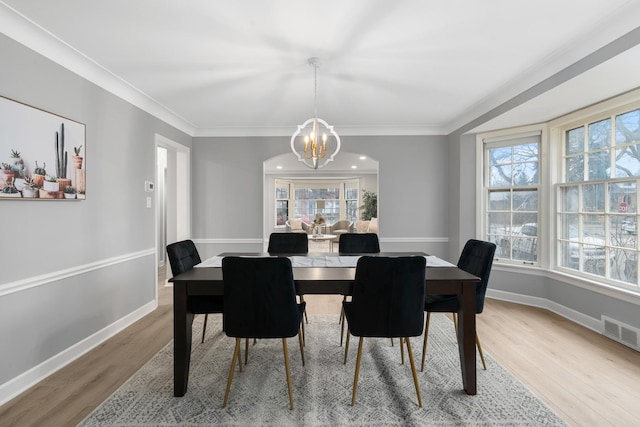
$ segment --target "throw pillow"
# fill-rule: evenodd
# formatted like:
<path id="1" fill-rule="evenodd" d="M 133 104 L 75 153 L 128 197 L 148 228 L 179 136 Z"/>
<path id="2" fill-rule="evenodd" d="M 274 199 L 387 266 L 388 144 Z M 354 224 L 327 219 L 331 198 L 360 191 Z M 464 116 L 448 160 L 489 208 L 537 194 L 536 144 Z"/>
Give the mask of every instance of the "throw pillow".
<path id="1" fill-rule="evenodd" d="M 378 234 L 378 218 L 371 218 L 368 228 L 368 233 L 373 233 Z"/>
<path id="2" fill-rule="evenodd" d="M 359 220 L 356 223 L 356 232 L 359 233 L 366 233 L 369 227 L 369 221 Z"/>
<path id="3" fill-rule="evenodd" d="M 291 230 L 302 230 L 302 220 L 300 219 L 291 219 L 290 222 Z"/>

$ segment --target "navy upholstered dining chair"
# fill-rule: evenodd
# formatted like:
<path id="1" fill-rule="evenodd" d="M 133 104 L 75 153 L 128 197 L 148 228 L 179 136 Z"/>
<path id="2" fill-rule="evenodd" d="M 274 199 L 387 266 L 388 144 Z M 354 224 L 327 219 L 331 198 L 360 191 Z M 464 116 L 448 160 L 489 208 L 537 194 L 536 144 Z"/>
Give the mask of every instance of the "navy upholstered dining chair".
<path id="1" fill-rule="evenodd" d="M 358 260 L 352 294 L 352 300 L 343 304 L 348 329 L 345 350 L 345 364 L 350 335 L 358 336 L 359 340 L 351 405 L 355 404 L 364 337 L 400 337 L 400 344 L 407 347 L 419 407 L 422 403 L 419 384 L 409 338 L 422 335 L 424 324 L 424 310 L 426 259 L 422 257 L 381 257 L 363 256 Z"/>
<path id="2" fill-rule="evenodd" d="M 308 253 L 308 235 L 304 233 L 295 233 L 271 233 L 269 238 L 268 249 L 267 251 L 271 254 L 304 254 Z"/>
<path id="3" fill-rule="evenodd" d="M 172 273 L 174 277 L 193 268 L 202 261 L 193 240 L 184 240 L 167 245 L 166 249 L 170 262 Z M 204 314 L 204 320 L 202 336 L 202 342 L 204 342 L 208 316 L 209 313 L 222 313 L 223 307 L 223 296 L 191 296 L 187 302 L 187 308 L 190 313 L 197 314 Z"/>
<path id="4" fill-rule="evenodd" d="M 380 253 L 380 248 L 378 235 L 374 233 L 344 233 L 339 236 L 339 254 L 345 254 Z M 341 327 L 340 346 L 342 346 L 344 337 L 344 310 L 341 310 L 340 321 Z M 343 302 L 347 300 L 346 296 L 343 297 Z"/>
<path id="5" fill-rule="evenodd" d="M 347 254 L 366 253 L 379 253 L 380 251 L 379 239 L 377 234 L 373 233 L 345 233 L 339 236 L 339 252 Z"/>
<path id="6" fill-rule="evenodd" d="M 308 254 L 308 235 L 304 233 L 298 233 L 292 232 L 290 233 L 271 233 L 269 238 L 268 249 L 269 254 L 276 255 L 283 255 Z M 304 303 L 304 296 L 300 294 L 300 301 Z M 305 311 L 304 315 L 308 324 L 308 319 Z M 304 339 L 304 329 L 303 331 L 303 341 Z"/>
<path id="7" fill-rule="evenodd" d="M 264 339 L 282 338 L 285 369 L 290 403 L 290 409 L 294 409 L 293 396 L 286 338 L 298 335 L 303 367 L 304 365 L 304 352 L 300 330 L 302 316 L 305 306 L 305 302 L 297 303 L 291 261 L 284 257 L 224 257 L 222 263 L 225 301 L 223 319 L 227 336 L 236 338 L 224 399 L 223 408 L 227 403 L 235 369 L 236 359 L 240 364 L 240 348 L 241 338 L 260 338 Z"/>
<path id="8" fill-rule="evenodd" d="M 470 239 L 466 243 L 462 251 L 457 264 L 458 268 L 463 270 L 480 278 L 480 282 L 476 286 L 476 314 L 482 313 L 491 269 L 496 247 L 494 243 L 474 239 Z M 427 313 L 423 344 L 421 367 L 421 371 L 424 371 L 425 358 L 427 347 L 430 316 L 432 312 L 447 313 L 452 313 L 455 327 L 457 332 L 457 321 L 455 313 L 459 310 L 458 300 L 456 295 L 427 295 L 425 298 L 425 306 L 424 308 Z M 484 369 L 487 370 L 485 360 L 477 333 L 476 334 L 476 343 Z"/>

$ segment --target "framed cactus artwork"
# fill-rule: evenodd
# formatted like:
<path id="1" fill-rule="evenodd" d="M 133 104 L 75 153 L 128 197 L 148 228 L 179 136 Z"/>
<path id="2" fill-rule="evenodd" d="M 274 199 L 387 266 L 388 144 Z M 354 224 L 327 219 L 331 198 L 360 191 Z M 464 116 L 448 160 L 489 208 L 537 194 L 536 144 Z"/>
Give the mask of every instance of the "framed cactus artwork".
<path id="1" fill-rule="evenodd" d="M 0 96 L 0 201 L 9 200 L 26 200 L 59 201 L 82 200 L 86 198 L 86 132 L 84 124 L 5 97 Z"/>

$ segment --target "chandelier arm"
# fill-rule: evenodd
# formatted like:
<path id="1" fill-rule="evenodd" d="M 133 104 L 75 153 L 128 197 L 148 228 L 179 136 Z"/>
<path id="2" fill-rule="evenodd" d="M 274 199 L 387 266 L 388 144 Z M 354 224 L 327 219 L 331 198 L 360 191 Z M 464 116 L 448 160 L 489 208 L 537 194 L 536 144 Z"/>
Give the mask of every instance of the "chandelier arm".
<path id="1" fill-rule="evenodd" d="M 318 84 L 317 80 L 318 58 L 313 57 L 308 60 L 309 64 L 314 66 L 314 117 L 299 126 L 297 131 L 292 136 L 290 145 L 293 152 L 301 162 L 313 169 L 321 168 L 325 166 L 333 160 L 340 150 L 341 146 L 340 138 L 333 128 L 323 120 L 318 118 L 317 107 L 317 100 Z M 320 139 L 319 123 L 328 131 L 335 141 L 335 149 L 332 153 L 328 153 L 327 146 L 327 135 L 325 132 Z M 296 141 L 303 130 L 306 130 L 309 123 L 313 126 L 308 136 L 302 137 L 302 149 L 300 153 L 296 148 Z M 319 162 L 320 158 L 324 161 Z"/>

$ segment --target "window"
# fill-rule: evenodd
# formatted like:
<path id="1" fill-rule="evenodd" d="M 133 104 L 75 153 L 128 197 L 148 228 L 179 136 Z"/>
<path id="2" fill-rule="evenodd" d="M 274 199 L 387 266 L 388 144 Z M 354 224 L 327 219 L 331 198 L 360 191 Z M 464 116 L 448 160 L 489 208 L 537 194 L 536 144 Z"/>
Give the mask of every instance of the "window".
<path id="1" fill-rule="evenodd" d="M 638 252 L 637 225 L 638 221 L 637 190 L 640 179 L 640 108 L 614 114 L 562 129 L 563 165 L 563 181 L 558 187 L 559 208 L 557 215 L 558 234 L 557 265 L 563 267 L 618 282 L 623 286 L 632 284 L 637 290 L 638 278 Z"/>
<path id="2" fill-rule="evenodd" d="M 483 140 L 484 150 L 485 203 L 486 208 L 485 229 L 486 239 L 497 244 L 496 257 L 503 261 L 532 264 L 538 262 L 538 228 L 539 208 L 538 197 L 539 191 L 540 131 L 533 134 L 519 135 Z"/>
<path id="3" fill-rule="evenodd" d="M 319 183 L 319 187 L 309 185 L 306 187 L 295 187 L 294 218 L 301 218 L 308 223 L 313 221 L 317 214 L 321 214 L 329 225 L 340 219 L 340 197 L 339 186 L 335 185 L 325 187 L 323 188 Z"/>
<path id="4" fill-rule="evenodd" d="M 345 190 L 344 193 L 345 195 L 346 219 L 350 221 L 355 223 L 359 217 L 358 213 L 359 199 L 359 180 L 354 180 L 352 181 L 348 181 L 344 183 Z"/>
<path id="5" fill-rule="evenodd" d="M 640 89 L 625 94 L 542 124 L 523 127 L 518 130 L 504 130 L 477 136 L 478 159 L 482 159 L 481 176 L 479 180 L 478 205 L 482 214 L 478 226 L 482 238 L 497 243 L 496 259 L 499 264 L 532 265 L 589 280 L 591 284 L 640 293 L 640 243 L 638 239 L 640 216 L 638 191 L 640 187 Z"/>
<path id="6" fill-rule="evenodd" d="M 275 194 L 276 226 L 284 226 L 288 218 L 299 218 L 308 223 L 312 222 L 317 214 L 324 215 L 327 224 L 332 224 L 341 219 L 347 219 L 351 221 L 357 221 L 360 201 L 359 194 L 359 179 L 341 180 L 275 179 Z"/>
<path id="7" fill-rule="evenodd" d="M 276 226 L 284 226 L 289 217 L 289 205 L 290 183 L 282 181 L 276 181 L 275 195 L 276 199 L 275 208 L 276 206 Z"/>

